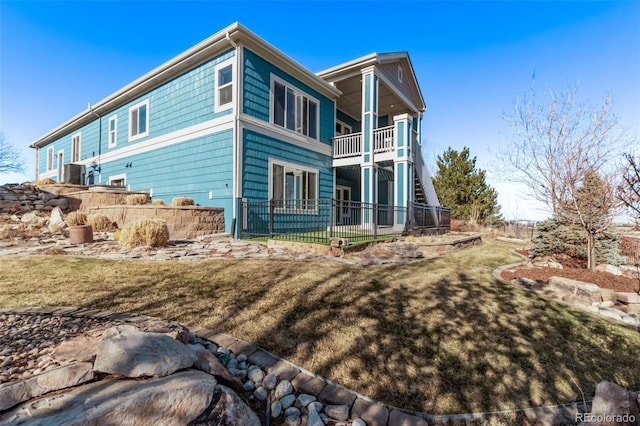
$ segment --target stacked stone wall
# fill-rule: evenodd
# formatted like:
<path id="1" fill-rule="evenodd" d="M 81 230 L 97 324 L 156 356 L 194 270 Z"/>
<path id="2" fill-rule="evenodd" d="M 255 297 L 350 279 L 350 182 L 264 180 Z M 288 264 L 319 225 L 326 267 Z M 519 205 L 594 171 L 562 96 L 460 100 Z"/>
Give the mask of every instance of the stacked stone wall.
<path id="1" fill-rule="evenodd" d="M 59 206 L 64 210 L 69 208 L 69 202 L 66 197 L 48 192 L 37 186 L 29 184 L 7 184 L 0 187 L 0 214 L 21 214 L 33 211 L 40 211 L 44 212 L 51 211 L 55 206 Z"/>
<path id="2" fill-rule="evenodd" d="M 191 206 L 171 206 L 137 205 L 132 206 L 120 205 L 110 206 L 93 206 L 85 209 L 88 214 L 101 214 L 108 217 L 112 221 L 121 229 L 127 224 L 143 218 L 153 218 L 165 220 L 168 226 L 171 240 L 186 239 L 192 239 L 200 236 L 221 233 L 225 233 L 224 208 Z"/>

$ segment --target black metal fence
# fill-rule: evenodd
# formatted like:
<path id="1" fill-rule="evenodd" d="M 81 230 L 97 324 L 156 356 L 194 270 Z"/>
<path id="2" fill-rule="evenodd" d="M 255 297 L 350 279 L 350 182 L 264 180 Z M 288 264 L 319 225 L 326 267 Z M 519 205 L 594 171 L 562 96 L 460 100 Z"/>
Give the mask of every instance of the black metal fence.
<path id="1" fill-rule="evenodd" d="M 239 238 L 249 238 L 262 237 L 321 243 L 328 243 L 331 238 L 345 238 L 352 242 L 372 241 L 390 236 L 403 235 L 416 230 L 427 230 L 427 232 L 448 232 L 450 225 L 450 209 L 414 203 L 408 207 L 401 207 L 352 201 L 344 201 L 333 199 L 319 199 L 317 200 L 283 200 L 253 201 L 239 200 Z"/>

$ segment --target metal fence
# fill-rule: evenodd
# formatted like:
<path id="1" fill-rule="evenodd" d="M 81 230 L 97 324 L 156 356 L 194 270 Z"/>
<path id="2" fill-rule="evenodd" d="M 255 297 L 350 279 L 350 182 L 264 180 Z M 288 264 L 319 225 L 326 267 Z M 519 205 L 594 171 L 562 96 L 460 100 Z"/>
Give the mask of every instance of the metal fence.
<path id="1" fill-rule="evenodd" d="M 450 225 L 450 209 L 419 204 L 412 204 L 408 207 L 401 207 L 352 201 L 344 201 L 333 199 L 319 199 L 317 200 L 283 200 L 253 201 L 239 200 L 239 238 L 249 238 L 262 237 L 322 243 L 328 243 L 331 238 L 345 238 L 352 242 L 371 241 L 391 236 L 403 235 L 415 230 L 431 232 L 448 232 Z"/>

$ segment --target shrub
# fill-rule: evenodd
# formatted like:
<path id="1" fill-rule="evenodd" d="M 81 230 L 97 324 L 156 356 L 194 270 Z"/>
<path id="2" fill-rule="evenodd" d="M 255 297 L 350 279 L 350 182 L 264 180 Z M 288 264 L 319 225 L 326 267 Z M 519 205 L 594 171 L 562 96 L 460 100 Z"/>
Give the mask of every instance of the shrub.
<path id="1" fill-rule="evenodd" d="M 92 215 L 87 215 L 87 224 L 91 225 L 92 229 L 95 231 L 107 231 L 113 229 L 114 225 L 112 221 L 106 216 L 98 214 Z"/>
<path id="2" fill-rule="evenodd" d="M 146 194 L 131 194 L 126 196 L 125 200 L 125 204 L 128 205 L 143 205 L 147 204 L 148 200 L 148 198 Z"/>
<path id="3" fill-rule="evenodd" d="M 55 184 L 56 182 L 50 178 L 44 178 L 34 182 L 35 185 L 38 186 L 43 186 Z"/>
<path id="4" fill-rule="evenodd" d="M 78 226 L 87 224 L 87 217 L 85 213 L 80 211 L 75 211 L 66 215 L 65 219 L 65 223 L 69 226 Z"/>
<path id="5" fill-rule="evenodd" d="M 165 205 L 165 204 L 164 200 L 160 199 L 156 199 L 151 203 L 154 205 L 161 206 Z"/>
<path id="6" fill-rule="evenodd" d="M 587 235 L 585 231 L 573 225 L 565 223 L 556 218 L 547 220 L 538 223 L 538 234 L 532 239 L 533 247 L 531 253 L 534 257 L 551 256 L 561 254 L 567 255 L 573 258 L 583 260 L 587 260 Z M 624 259 L 619 255 L 618 248 L 618 241 L 616 237 L 611 235 L 606 234 L 596 236 L 595 248 L 596 258 L 598 262 L 602 262 L 617 266 L 624 264 Z"/>
<path id="7" fill-rule="evenodd" d="M 177 197 L 172 199 L 172 201 L 171 205 L 174 206 L 190 206 L 194 205 L 194 201 L 192 198 L 188 197 Z"/>
<path id="8" fill-rule="evenodd" d="M 127 224 L 122 230 L 119 237 L 119 243 L 121 247 L 129 250 L 135 247 L 146 245 L 154 247 L 159 247 L 165 245 L 169 240 L 169 231 L 165 221 L 160 219 L 141 219 Z"/>

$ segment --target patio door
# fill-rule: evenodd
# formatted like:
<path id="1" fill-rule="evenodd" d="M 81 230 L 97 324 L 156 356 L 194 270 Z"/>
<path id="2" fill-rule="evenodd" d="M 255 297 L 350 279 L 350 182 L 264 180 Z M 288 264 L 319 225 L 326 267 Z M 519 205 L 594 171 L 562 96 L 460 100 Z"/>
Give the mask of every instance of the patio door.
<path id="1" fill-rule="evenodd" d="M 335 198 L 336 200 L 336 224 L 343 225 L 349 224 L 349 222 L 351 215 L 351 188 L 342 186 L 336 186 Z"/>

